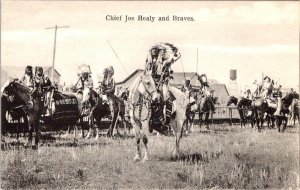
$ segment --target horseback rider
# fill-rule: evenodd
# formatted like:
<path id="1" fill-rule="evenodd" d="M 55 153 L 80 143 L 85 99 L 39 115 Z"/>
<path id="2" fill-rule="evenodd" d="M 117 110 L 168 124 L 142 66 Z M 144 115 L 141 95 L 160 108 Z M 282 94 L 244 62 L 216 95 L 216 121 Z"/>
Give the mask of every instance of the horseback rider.
<path id="1" fill-rule="evenodd" d="M 190 78 L 188 76 L 184 81 L 183 85 L 182 83 L 181 91 L 185 93 L 186 93 L 187 98 L 189 98 L 191 95 L 192 90 L 192 86 L 190 82 Z"/>
<path id="2" fill-rule="evenodd" d="M 273 88 L 274 82 L 270 77 L 266 76 L 267 77 L 264 77 L 262 84 L 262 90 L 260 94 L 262 97 L 266 99 L 267 98 L 269 98 L 272 92 Z"/>
<path id="3" fill-rule="evenodd" d="M 200 91 L 202 95 L 202 97 L 206 97 L 209 98 L 209 102 L 211 107 L 212 112 L 215 113 L 215 108 L 212 98 L 212 93 L 210 87 L 209 87 L 207 78 L 206 74 L 198 75 L 197 73 L 198 80 L 199 80 L 201 84 Z"/>
<path id="4" fill-rule="evenodd" d="M 244 92 L 243 97 L 243 98 L 247 99 L 251 101 L 252 101 L 253 97 L 253 96 L 250 89 L 249 88 Z"/>
<path id="5" fill-rule="evenodd" d="M 44 96 L 45 94 L 49 89 L 52 85 L 52 84 L 49 78 L 44 76 L 43 69 L 42 67 L 38 67 L 38 65 L 35 69 L 35 76 L 33 77 L 34 85 L 33 92 L 32 90 L 31 96 L 34 97 L 40 97 L 45 106 L 46 110 L 46 112 L 45 116 L 49 116 L 51 114 L 51 110 L 50 103 L 52 97 L 51 92 L 48 96 L 47 94 L 46 100 L 44 100 Z"/>
<path id="6" fill-rule="evenodd" d="M 23 83 L 23 84 L 31 89 L 33 89 L 34 84 L 33 77 L 33 71 L 32 66 L 27 66 L 25 70 L 25 73 L 23 77 L 22 77 L 20 82 Z"/>
<path id="7" fill-rule="evenodd" d="M 103 73 L 104 75 L 103 81 L 102 81 L 101 86 L 103 98 L 104 100 L 106 95 L 107 99 L 107 100 L 109 104 L 110 110 L 113 113 L 115 106 L 116 108 L 115 92 L 115 82 L 113 78 L 114 73 L 114 69 L 112 66 L 108 66 L 110 67 L 105 68 Z"/>
<path id="8" fill-rule="evenodd" d="M 282 100 L 281 101 L 282 95 L 281 86 L 278 81 L 274 84 L 273 89 L 273 94 L 272 92 L 273 99 L 274 97 L 277 101 L 277 107 L 275 113 L 274 111 L 274 116 L 279 116 L 281 115 L 281 111 L 283 107 Z"/>
<path id="9" fill-rule="evenodd" d="M 172 64 L 176 62 L 181 56 L 177 48 L 171 44 L 167 43 L 159 43 L 153 46 L 152 46 L 148 53 L 145 66 L 145 70 L 150 71 L 152 71 L 152 76 L 156 84 L 158 90 L 162 92 L 166 113 L 166 118 L 164 124 L 165 128 L 170 128 L 169 124 L 170 124 L 171 117 L 173 105 L 173 101 L 176 99 L 173 94 L 169 91 L 169 86 L 168 81 L 173 78 L 170 74 L 174 72 L 170 69 Z M 163 121 L 163 117 L 161 117 L 160 120 Z M 160 111 L 162 110 L 157 110 Z"/>
<path id="10" fill-rule="evenodd" d="M 91 71 L 90 66 L 85 64 L 82 64 L 78 69 L 78 74 L 79 78 L 76 84 L 75 84 L 77 91 L 77 93 L 81 91 L 82 92 L 86 87 L 89 88 L 93 88 L 93 82 L 91 74 L 92 74 Z"/>

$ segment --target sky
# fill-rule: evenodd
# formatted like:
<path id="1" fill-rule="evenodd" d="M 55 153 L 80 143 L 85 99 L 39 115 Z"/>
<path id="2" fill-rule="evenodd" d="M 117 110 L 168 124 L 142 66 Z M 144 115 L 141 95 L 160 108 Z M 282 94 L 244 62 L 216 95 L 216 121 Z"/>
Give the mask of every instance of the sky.
<path id="1" fill-rule="evenodd" d="M 297 87 L 299 83 L 299 5 L 297 1 L 284 2 L 280 1 L 231 1 L 217 1 L 213 2 L 199 1 L 184 2 L 180 1 L 171 2 L 137 1 L 128 2 L 118 1 L 113 2 L 101 1 L 2 1 L 2 10 L 1 25 L 2 38 L 1 65 L 42 65 L 48 66 L 52 64 L 54 37 L 54 30 L 44 29 L 57 25 L 62 26 L 66 25 L 70 28 L 59 29 L 57 34 L 55 67 L 62 76 L 61 80 L 68 84 L 77 82 L 77 67 L 83 63 L 91 66 L 94 80 L 97 81 L 104 68 L 111 65 L 115 68 L 115 81 L 122 81 L 135 70 L 144 68 L 145 60 L 150 47 L 157 42 L 166 42 L 174 44 L 180 50 L 182 57 L 172 67 L 175 72 L 191 72 L 206 73 L 208 78 L 215 79 L 221 83 L 228 84 L 230 69 L 237 69 L 237 81 L 240 86 L 251 85 L 254 80 L 261 80 L 262 72 L 280 82 L 285 87 Z M 125 15 L 133 16 L 137 19 L 138 15 L 155 17 L 164 16 L 170 16 L 193 17 L 193 21 L 145 21 L 138 21 L 124 22 Z M 116 16 L 122 15 L 122 21 L 106 20 L 107 15 Z M 197 62 L 197 48 L 198 50 L 198 65 Z"/>

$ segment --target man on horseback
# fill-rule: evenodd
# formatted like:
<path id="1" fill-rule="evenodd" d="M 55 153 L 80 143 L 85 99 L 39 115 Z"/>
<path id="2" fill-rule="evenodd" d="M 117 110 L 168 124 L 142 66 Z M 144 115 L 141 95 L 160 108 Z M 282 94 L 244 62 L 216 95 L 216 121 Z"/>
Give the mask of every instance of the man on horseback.
<path id="1" fill-rule="evenodd" d="M 111 66 L 110 66 L 104 69 L 104 76 L 103 80 L 101 84 L 102 93 L 104 101 L 107 97 L 108 105 L 109 103 L 111 113 L 113 113 L 115 106 L 116 108 L 115 93 L 115 82 L 113 78 L 114 72 L 114 68 Z"/>
<path id="2" fill-rule="evenodd" d="M 272 92 L 273 88 L 274 82 L 270 77 L 266 76 L 267 77 L 264 77 L 262 85 L 262 90 L 260 95 L 264 98 L 269 98 Z"/>
<path id="3" fill-rule="evenodd" d="M 248 88 L 244 93 L 242 97 L 251 101 L 252 101 L 253 97 L 253 96 L 250 89 Z"/>
<path id="4" fill-rule="evenodd" d="M 164 102 L 166 111 L 166 118 L 164 124 L 165 128 L 170 128 L 169 123 L 170 125 L 171 116 L 172 112 L 173 102 L 176 98 L 174 96 L 169 90 L 169 86 L 168 82 L 172 77 L 170 74 L 174 71 L 171 71 L 171 65 L 177 61 L 181 56 L 177 48 L 171 44 L 167 43 L 159 43 L 153 46 L 152 46 L 147 57 L 146 61 L 145 70 L 148 71 L 152 71 L 152 76 L 156 84 L 157 89 L 161 91 L 163 95 Z M 163 117 L 159 119 L 163 122 Z M 160 111 L 162 110 L 158 110 L 156 111 Z"/>
<path id="5" fill-rule="evenodd" d="M 272 96 L 277 100 L 277 105 L 276 112 L 275 110 L 274 116 L 279 116 L 281 115 L 281 111 L 283 107 L 281 98 L 282 98 L 281 86 L 277 81 L 274 85 Z"/>
<path id="6" fill-rule="evenodd" d="M 51 112 L 50 102 L 52 97 L 53 93 L 50 93 L 46 98 L 46 100 L 44 100 L 44 96 L 46 92 L 52 85 L 52 84 L 49 78 L 44 76 L 43 69 L 42 67 L 36 67 L 35 70 L 35 75 L 33 79 L 34 83 L 34 86 L 33 90 L 31 94 L 32 97 L 40 97 L 42 102 L 45 102 L 46 113 L 45 116 L 50 116 Z"/>
<path id="7" fill-rule="evenodd" d="M 184 81 L 183 86 L 182 84 L 181 91 L 185 93 L 186 93 L 187 98 L 189 98 L 191 95 L 192 90 L 192 86 L 190 82 L 190 78 L 188 76 Z"/>
<path id="8" fill-rule="evenodd" d="M 77 90 L 77 94 L 79 92 L 81 92 L 85 89 L 83 88 L 93 88 L 93 82 L 91 74 L 91 70 L 89 65 L 83 64 L 78 69 L 78 74 L 79 78 L 76 84 L 75 85 Z"/>
<path id="9" fill-rule="evenodd" d="M 209 101 L 212 112 L 215 113 L 215 107 L 212 99 L 211 90 L 208 84 L 208 82 L 206 74 L 198 75 L 197 73 L 198 80 L 199 80 L 201 85 L 200 90 L 202 97 L 210 98 L 209 99 Z"/>
<path id="10" fill-rule="evenodd" d="M 27 66 L 25 70 L 25 73 L 20 82 L 24 84 L 26 86 L 32 89 L 33 89 L 34 83 L 33 79 L 33 75 L 32 66 Z"/>

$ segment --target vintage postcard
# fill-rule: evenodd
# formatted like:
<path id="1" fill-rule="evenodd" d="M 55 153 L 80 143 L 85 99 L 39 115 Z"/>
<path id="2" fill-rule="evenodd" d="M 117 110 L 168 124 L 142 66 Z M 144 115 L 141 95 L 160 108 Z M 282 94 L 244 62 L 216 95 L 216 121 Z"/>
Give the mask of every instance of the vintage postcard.
<path id="1" fill-rule="evenodd" d="M 295 1 L 105 1 L 2 1 L 1 8 L 1 189 L 264 189 L 299 188 L 299 2 Z"/>

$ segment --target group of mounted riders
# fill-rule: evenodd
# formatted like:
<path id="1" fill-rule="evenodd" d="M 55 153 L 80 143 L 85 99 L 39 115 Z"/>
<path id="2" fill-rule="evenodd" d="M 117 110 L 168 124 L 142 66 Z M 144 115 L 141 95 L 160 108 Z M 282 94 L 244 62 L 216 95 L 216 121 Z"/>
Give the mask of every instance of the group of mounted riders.
<path id="1" fill-rule="evenodd" d="M 147 55 L 145 66 L 145 71 L 150 72 L 156 86 L 156 89 L 161 93 L 161 99 L 153 103 L 152 106 L 153 115 L 159 116 L 158 119 L 162 125 L 161 128 L 162 131 L 170 129 L 170 122 L 172 113 L 176 110 L 174 102 L 176 98 L 169 90 L 169 81 L 173 79 L 171 67 L 181 56 L 178 48 L 171 44 L 167 43 L 158 43 L 151 47 Z M 120 109 L 120 97 L 116 97 L 116 89 L 115 82 L 113 78 L 114 72 L 114 68 L 111 65 L 103 70 L 103 80 L 99 82 L 99 87 L 97 88 L 94 100 L 90 108 L 90 116 L 93 118 L 94 112 L 100 103 L 108 103 L 111 115 L 111 116 L 115 115 L 116 109 Z M 92 80 L 90 67 L 87 65 L 82 65 L 79 69 L 78 75 L 79 77 L 78 81 L 75 85 L 79 96 L 83 96 L 79 99 L 86 99 L 84 93 L 84 89 L 88 88 L 93 91 L 94 84 Z M 207 78 L 205 74 L 201 75 L 196 74 L 197 77 L 201 84 L 200 93 L 202 97 L 210 97 L 212 94 L 208 84 Z M 186 77 L 181 89 L 186 95 L 188 99 L 191 97 L 195 98 L 191 84 L 191 79 Z M 129 105 L 125 98 L 125 113 L 128 113 Z M 209 101 L 210 106 L 213 112 L 215 110 L 213 102 Z M 190 106 L 194 105 L 196 101 L 191 101 Z M 151 124 L 149 131 L 152 132 Z M 187 109 L 187 116 L 189 113 L 189 109 Z M 129 92 L 127 90 L 127 97 Z"/>
<path id="2" fill-rule="evenodd" d="M 84 64 L 78 68 L 78 80 L 74 87 L 80 115 L 87 113 L 89 118 L 98 119 L 108 115 L 112 118 L 112 123 L 108 134 L 112 135 L 112 131 L 115 126 L 119 115 L 124 122 L 126 116 L 129 117 L 128 111 L 130 104 L 123 95 L 129 96 L 129 91 L 123 92 L 120 99 L 116 94 L 116 85 L 113 77 L 114 73 L 114 69 L 111 65 L 103 70 L 103 78 L 99 83 L 98 88 L 94 90 L 94 84 L 90 67 Z M 173 71 L 171 67 L 181 56 L 177 47 L 169 43 L 158 43 L 151 47 L 147 55 L 145 66 L 145 72 L 150 72 L 155 84 L 156 89 L 161 96 L 151 103 L 151 110 L 152 118 L 151 122 L 158 122 L 161 128 L 156 128 L 149 124 L 149 130 L 151 133 L 154 129 L 163 133 L 170 128 L 170 123 L 172 116 L 176 109 L 176 105 L 174 102 L 178 100 L 169 89 L 171 80 L 173 80 Z M 52 83 L 49 78 L 44 75 L 42 67 L 36 67 L 34 74 L 32 66 L 27 66 L 24 75 L 19 82 L 29 89 L 29 100 L 24 107 L 27 108 L 34 105 L 33 101 L 37 98 L 44 105 L 42 109 L 37 109 L 40 115 L 46 117 L 50 117 L 53 113 L 54 94 L 58 92 L 57 86 Z M 193 114 L 192 119 L 196 110 L 200 113 L 215 113 L 215 108 L 212 95 L 212 91 L 209 86 L 206 74 L 199 75 L 195 74 L 200 83 L 200 87 L 198 91 L 191 85 L 191 78 L 186 77 L 180 90 L 185 93 L 186 99 L 190 101 L 186 109 L 186 118 Z M 243 101 L 247 100 L 255 104 L 254 100 L 260 97 L 267 103 L 268 107 L 276 107 L 275 116 L 280 116 L 286 108 L 282 102 L 282 97 L 281 86 L 278 82 L 274 82 L 271 78 L 266 76 L 263 80 L 262 84 L 257 84 L 257 90 L 252 94 L 249 88 L 237 103 L 238 106 Z M 2 97 L 11 102 L 13 101 L 12 96 L 10 96 L 2 88 Z M 203 109 L 205 103 L 208 110 Z"/>
<path id="3" fill-rule="evenodd" d="M 265 76 L 260 84 L 255 80 L 253 84 L 257 86 L 255 92 L 254 90 L 253 94 L 249 88 L 245 91 L 239 99 L 236 99 L 236 104 L 240 114 L 241 120 L 241 124 L 245 126 L 246 118 L 249 118 L 253 126 L 257 121 L 259 127 L 259 121 L 261 127 L 264 119 L 268 118 L 268 120 L 272 120 L 274 122 L 275 118 L 279 118 L 276 120 L 280 122 L 282 118 L 286 119 L 289 112 L 289 108 L 295 99 L 299 99 L 298 95 L 293 89 L 285 94 L 283 94 L 279 81 L 275 81 L 268 76 Z M 228 104 L 233 103 L 233 99 L 234 97 L 230 97 Z M 285 126 L 286 128 L 287 123 L 286 121 Z"/>

